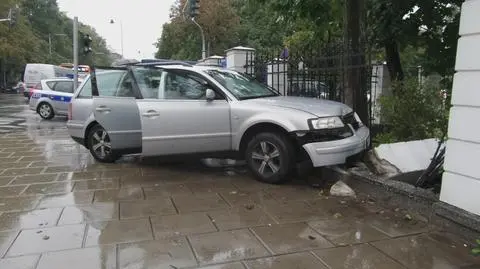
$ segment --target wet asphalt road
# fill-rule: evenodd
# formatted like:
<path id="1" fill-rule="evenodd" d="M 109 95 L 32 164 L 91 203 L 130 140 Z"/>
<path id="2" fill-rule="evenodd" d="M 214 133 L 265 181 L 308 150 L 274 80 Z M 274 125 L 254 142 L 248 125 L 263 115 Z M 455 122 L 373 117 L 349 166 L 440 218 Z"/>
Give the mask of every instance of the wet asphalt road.
<path id="1" fill-rule="evenodd" d="M 168 164 L 153 160 L 143 161 L 133 158 L 124 159 L 120 163 L 108 165 L 95 163 L 86 149 L 73 142 L 67 134 L 64 117 L 45 122 L 28 109 L 20 95 L 0 95 L 0 269 L 7 269 L 83 269 L 204 268 L 241 269 L 273 268 L 277 269 L 360 268 L 390 269 L 405 268 L 437 269 L 458 268 L 474 264 L 480 265 L 480 261 L 470 256 L 461 239 L 418 220 L 405 220 L 405 210 L 383 208 L 360 194 L 355 199 L 329 197 L 301 183 L 278 186 L 256 183 L 242 168 L 228 169 L 209 168 L 196 162 Z"/>

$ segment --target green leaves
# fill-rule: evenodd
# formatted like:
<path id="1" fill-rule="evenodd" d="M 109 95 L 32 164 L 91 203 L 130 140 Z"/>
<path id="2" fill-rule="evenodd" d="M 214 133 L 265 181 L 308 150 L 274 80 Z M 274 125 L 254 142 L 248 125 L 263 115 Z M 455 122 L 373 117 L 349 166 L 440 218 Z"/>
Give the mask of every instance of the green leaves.
<path id="1" fill-rule="evenodd" d="M 476 256 L 479 255 L 480 255 L 480 239 L 477 239 L 476 242 L 477 246 L 471 250 L 471 253 Z"/>
<path id="2" fill-rule="evenodd" d="M 440 93 L 442 88 L 438 80 L 434 81 L 426 81 L 420 85 L 416 79 L 407 79 L 402 82 L 398 82 L 393 85 L 393 89 L 397 94 L 386 96 L 381 96 L 380 103 L 381 121 L 388 126 L 387 131 L 381 136 L 377 138 L 378 142 L 383 143 L 387 143 L 425 139 L 436 137 L 440 138 L 446 133 L 448 122 L 448 107 L 445 106 Z"/>
<path id="3" fill-rule="evenodd" d="M 210 44 L 210 55 L 217 54 L 223 54 L 225 49 L 238 44 L 239 26 L 240 19 L 237 14 L 234 5 L 239 4 L 234 0 L 202 0 L 200 8 L 200 14 L 196 20 L 203 28 L 206 38 L 208 52 L 208 44 Z M 162 34 L 156 45 L 158 49 L 155 57 L 162 58 L 167 58 L 187 60 L 197 60 L 201 58 L 201 35 L 199 29 L 190 21 L 184 19 L 181 13 L 183 8 L 184 0 L 175 3 L 172 7 L 170 16 L 171 22 L 164 24 Z"/>
<path id="4" fill-rule="evenodd" d="M 72 48 L 73 36 L 73 21 L 60 11 L 55 0 L 4 0 L 0 2 L 0 16 L 3 17 L 7 16 L 2 12 L 19 3 L 20 11 L 16 27 L 12 29 L 8 29 L 8 23 L 0 23 L 0 61 L 4 63 L 6 68 L 12 76 L 7 79 L 10 81 L 18 79 L 26 63 L 33 62 L 56 64 L 67 62 L 72 62 L 73 54 Z M 93 37 L 93 49 L 95 53 L 95 63 L 99 65 L 109 65 L 112 61 L 111 56 L 111 52 L 107 49 L 105 40 L 98 35 L 92 27 L 82 24 L 80 24 L 80 30 L 87 32 Z M 51 49 L 52 53 L 50 53 L 49 35 L 51 40 Z"/>

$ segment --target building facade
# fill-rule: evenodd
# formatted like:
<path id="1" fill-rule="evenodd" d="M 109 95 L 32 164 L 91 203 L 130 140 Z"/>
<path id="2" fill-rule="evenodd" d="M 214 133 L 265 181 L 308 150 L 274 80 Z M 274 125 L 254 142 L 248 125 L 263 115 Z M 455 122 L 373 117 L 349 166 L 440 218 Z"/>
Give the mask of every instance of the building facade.
<path id="1" fill-rule="evenodd" d="M 456 71 L 452 92 L 452 107 L 450 114 L 448 137 L 445 161 L 445 167 L 440 198 L 444 202 L 480 216 L 480 48 L 480 0 L 466 0 L 462 6 L 457 54 L 455 67 Z"/>

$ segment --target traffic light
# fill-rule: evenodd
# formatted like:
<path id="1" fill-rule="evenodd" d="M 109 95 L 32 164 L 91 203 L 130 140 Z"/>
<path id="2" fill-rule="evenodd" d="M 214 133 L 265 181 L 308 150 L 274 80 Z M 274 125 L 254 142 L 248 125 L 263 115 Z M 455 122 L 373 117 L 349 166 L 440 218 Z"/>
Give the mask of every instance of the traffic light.
<path id="1" fill-rule="evenodd" d="M 9 24 L 10 28 L 14 27 L 16 25 L 18 14 L 18 8 L 11 8 L 9 11 Z"/>
<path id="2" fill-rule="evenodd" d="M 85 55 L 86 55 L 92 52 L 91 43 L 92 43 L 92 39 L 89 34 L 85 34 L 83 38 L 83 51 Z"/>
<path id="3" fill-rule="evenodd" d="M 197 17 L 198 16 L 200 12 L 199 13 L 200 4 L 200 0 L 187 0 L 189 1 L 190 17 L 193 18 Z"/>

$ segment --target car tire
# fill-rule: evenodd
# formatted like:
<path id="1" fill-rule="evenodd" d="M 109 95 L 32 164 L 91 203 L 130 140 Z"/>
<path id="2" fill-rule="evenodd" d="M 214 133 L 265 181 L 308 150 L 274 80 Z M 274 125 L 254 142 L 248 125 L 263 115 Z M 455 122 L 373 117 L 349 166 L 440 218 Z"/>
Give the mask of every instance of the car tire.
<path id="1" fill-rule="evenodd" d="M 94 125 L 90 130 L 87 136 L 87 145 L 90 152 L 94 158 L 96 160 L 103 163 L 112 163 L 121 158 L 113 151 L 111 147 L 109 135 L 103 127 L 99 125 Z"/>
<path id="2" fill-rule="evenodd" d="M 50 120 L 53 118 L 54 118 L 54 112 L 53 108 L 50 104 L 46 102 L 43 102 L 38 105 L 37 112 L 43 119 Z"/>
<path id="3" fill-rule="evenodd" d="M 245 151 L 245 159 L 251 171 L 254 175 L 256 179 L 262 182 L 273 184 L 280 184 L 289 180 L 294 172 L 295 165 L 294 148 L 286 136 L 279 133 L 259 133 L 250 140 Z"/>

